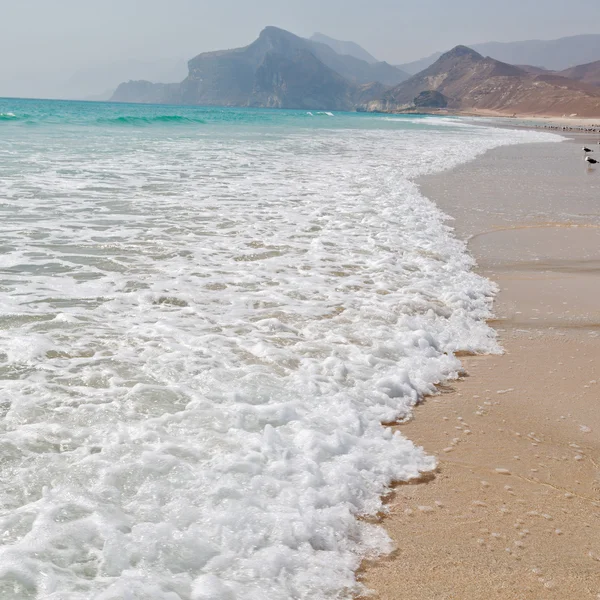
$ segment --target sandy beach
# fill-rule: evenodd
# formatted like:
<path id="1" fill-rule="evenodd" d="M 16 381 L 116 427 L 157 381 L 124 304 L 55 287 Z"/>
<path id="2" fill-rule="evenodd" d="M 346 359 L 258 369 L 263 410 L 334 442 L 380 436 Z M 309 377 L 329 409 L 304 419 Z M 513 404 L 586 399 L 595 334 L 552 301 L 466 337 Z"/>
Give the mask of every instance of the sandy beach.
<path id="1" fill-rule="evenodd" d="M 482 273 L 499 284 L 494 323 L 505 352 L 504 356 L 464 356 L 465 377 L 417 407 L 414 420 L 401 426 L 402 433 L 439 459 L 438 471 L 415 484 L 397 486 L 389 499 L 389 513 L 381 520 L 398 548 L 391 556 L 363 565 L 361 578 L 380 600 L 473 600 L 495 598 L 505 600 L 600 599 L 600 302 L 600 169 L 587 169 L 581 151 L 582 142 L 593 143 L 595 139 L 582 137 L 559 144 L 513 146 L 494 150 L 472 163 L 420 181 L 423 193 L 453 217 L 457 235 L 467 240 Z"/>
<path id="2" fill-rule="evenodd" d="M 529 129 L 547 129 L 578 134 L 583 133 L 594 136 L 600 136 L 600 118 L 596 117 L 592 118 L 580 117 L 575 115 L 547 114 L 540 114 L 539 110 L 529 113 L 518 113 L 485 109 L 460 110 L 440 109 L 425 109 L 419 108 L 400 111 L 401 114 L 428 114 L 442 116 L 453 116 L 483 118 L 493 118 L 496 126 L 512 128 L 525 127 Z"/>

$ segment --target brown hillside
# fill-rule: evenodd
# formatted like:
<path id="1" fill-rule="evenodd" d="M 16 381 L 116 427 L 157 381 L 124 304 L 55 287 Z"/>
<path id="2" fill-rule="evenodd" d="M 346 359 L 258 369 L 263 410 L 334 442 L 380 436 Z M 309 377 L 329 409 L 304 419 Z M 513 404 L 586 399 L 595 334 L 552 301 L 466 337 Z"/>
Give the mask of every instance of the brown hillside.
<path id="1" fill-rule="evenodd" d="M 518 67 L 487 58 L 464 46 L 458 46 L 438 59 L 433 65 L 385 93 L 380 100 L 369 103 L 368 110 L 392 112 L 412 108 L 416 97 L 424 91 L 436 91 L 448 98 L 448 109 L 463 111 L 487 110 L 510 114 L 531 115 L 540 114 L 558 116 L 576 114 L 583 117 L 600 117 L 600 89 L 550 73 L 537 75 Z"/>
<path id="2" fill-rule="evenodd" d="M 550 71 L 544 68 L 531 65 L 515 65 L 519 68 L 531 75 L 538 75 L 550 73 L 553 73 L 553 71 Z"/>
<path id="3" fill-rule="evenodd" d="M 575 80 L 595 86 L 600 86 L 600 61 L 595 61 L 595 62 L 579 65 L 560 72 L 558 74 L 564 77 Z"/>

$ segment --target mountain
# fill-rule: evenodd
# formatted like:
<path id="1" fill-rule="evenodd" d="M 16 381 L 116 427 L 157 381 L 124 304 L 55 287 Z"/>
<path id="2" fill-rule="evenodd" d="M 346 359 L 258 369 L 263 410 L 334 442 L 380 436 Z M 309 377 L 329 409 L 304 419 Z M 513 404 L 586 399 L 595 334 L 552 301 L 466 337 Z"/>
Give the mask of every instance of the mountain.
<path id="1" fill-rule="evenodd" d="M 531 65 L 551 70 L 560 71 L 573 66 L 600 60 L 600 34 L 588 34 L 584 35 L 573 36 L 552 40 L 531 40 L 515 42 L 493 42 L 469 45 L 469 47 L 484 56 L 489 56 L 497 60 L 511 64 Z M 409 63 L 398 65 L 401 70 L 411 74 L 415 74 L 431 65 L 442 55 L 438 52 L 420 60 Z"/>
<path id="2" fill-rule="evenodd" d="M 442 56 L 442 52 L 437 52 L 429 56 L 412 62 L 397 65 L 397 68 L 411 75 L 414 75 L 422 71 L 430 66 L 437 60 Z"/>
<path id="3" fill-rule="evenodd" d="M 450 110 L 471 111 L 490 111 L 499 113 L 528 115 L 541 114 L 558 116 L 576 114 L 583 117 L 600 117 L 600 90 L 586 84 L 564 78 L 553 73 L 534 75 L 523 69 L 482 55 L 465 46 L 458 46 L 449 52 L 443 55 L 430 67 L 383 94 L 382 98 L 368 104 L 367 109 L 390 112 L 414 108 L 416 98 L 423 107 L 423 92 L 436 92 L 435 101 L 439 104 L 444 100 Z"/>
<path id="4" fill-rule="evenodd" d="M 465 46 L 458 46 L 449 52 L 443 55 L 431 66 L 384 94 L 381 101 L 382 105 L 386 110 L 394 107 L 411 106 L 415 98 L 425 91 L 438 91 L 449 99 L 449 105 L 453 108 L 457 108 L 466 91 L 476 83 L 487 80 L 491 77 L 501 76 L 506 77 L 517 77 L 527 74 L 519 68 L 490 59 L 485 59 L 475 51 Z"/>
<path id="5" fill-rule="evenodd" d="M 327 66 L 354 83 L 363 84 L 374 82 L 378 82 L 388 86 L 393 86 L 409 78 L 409 74 L 385 62 L 380 62 L 370 63 L 352 56 L 339 54 L 329 46 L 325 44 L 309 40 L 304 40 L 308 44 L 308 49 L 320 60 Z"/>
<path id="6" fill-rule="evenodd" d="M 255 41 L 246 47 L 200 54 L 188 62 L 188 76 L 179 84 L 160 84 L 141 79 L 120 84 L 113 97 L 113 101 L 199 105 L 241 106 L 330 110 L 361 110 L 392 111 L 433 108 L 463 111 L 559 115 L 600 116 L 600 90 L 591 84 L 598 81 L 598 65 L 593 63 L 560 72 L 550 71 L 526 61 L 518 61 L 524 66 L 516 66 L 482 55 L 471 48 L 459 46 L 441 56 L 426 69 L 411 77 L 385 62 L 369 62 L 347 54 L 339 54 L 327 44 L 302 38 L 276 27 L 266 27 Z"/>
<path id="7" fill-rule="evenodd" d="M 530 75 L 534 75 L 549 74 L 554 72 L 550 71 L 544 68 L 530 65 L 522 65 L 518 64 L 514 65 L 521 69 Z"/>
<path id="8" fill-rule="evenodd" d="M 326 44 L 310 41 L 275 27 L 266 27 L 255 41 L 246 47 L 230 50 L 202 53 L 188 62 L 188 77 L 178 86 L 152 84 L 147 81 L 132 81 L 120 85 L 113 97 L 113 101 L 174 103 L 202 105 L 243 106 L 335 110 L 353 110 L 357 104 L 367 102 L 381 95 L 386 89 L 405 79 L 407 75 L 384 62 L 371 64 L 351 56 L 338 54 Z"/>
<path id="9" fill-rule="evenodd" d="M 600 60 L 594 62 L 576 66 L 557 73 L 559 75 L 571 79 L 579 81 L 596 86 L 600 86 Z"/>
<path id="10" fill-rule="evenodd" d="M 324 44 L 333 49 L 337 54 L 344 55 L 348 55 L 366 62 L 373 65 L 379 61 L 363 48 L 354 42 L 337 40 L 320 33 L 316 33 L 309 39 L 312 41 Z"/>
<path id="11" fill-rule="evenodd" d="M 328 66 L 313 53 L 313 44 L 286 31 L 273 27 L 266 27 L 256 41 L 246 47 L 233 50 L 203 53 L 189 61 L 189 75 L 181 85 L 181 101 L 185 104 L 244 106 L 260 106 L 282 108 L 300 108 L 349 110 L 353 105 L 353 84 Z M 326 55 L 331 49 L 324 46 Z"/>
<path id="12" fill-rule="evenodd" d="M 600 34 L 589 34 L 561 38 L 554 40 L 532 40 L 506 43 L 494 42 L 475 45 L 471 47 L 481 54 L 492 57 L 498 60 L 514 64 L 524 64 L 537 66 L 552 70 L 558 71 L 589 62 L 600 60 Z"/>

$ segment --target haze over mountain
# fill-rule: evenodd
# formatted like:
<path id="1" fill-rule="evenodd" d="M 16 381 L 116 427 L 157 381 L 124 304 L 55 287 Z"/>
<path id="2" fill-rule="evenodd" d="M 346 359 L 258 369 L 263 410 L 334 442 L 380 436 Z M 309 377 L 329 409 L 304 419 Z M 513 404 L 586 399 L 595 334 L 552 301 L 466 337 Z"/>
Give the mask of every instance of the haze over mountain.
<path id="1" fill-rule="evenodd" d="M 594 62 L 580 65 L 565 70 L 558 73 L 558 75 L 596 86 L 600 86 L 600 60 Z"/>
<path id="2" fill-rule="evenodd" d="M 426 57 L 410 62 L 397 65 L 398 68 L 407 73 L 414 75 L 426 69 L 434 63 L 441 57 L 443 53 L 438 51 Z"/>
<path id="3" fill-rule="evenodd" d="M 382 98 L 368 104 L 368 110 L 393 112 L 413 108 L 417 105 L 424 106 L 423 95 L 434 93 L 435 108 L 445 104 L 450 109 L 461 111 L 492 111 L 504 114 L 532 115 L 539 114 L 562 116 L 574 114 L 591 117 L 600 116 L 600 89 L 550 73 L 537 75 L 515 66 L 486 57 L 465 46 L 458 46 L 443 55 L 430 67 L 383 94 Z"/>
<path id="4" fill-rule="evenodd" d="M 385 62 L 370 63 L 351 55 L 340 54 L 328 45 L 307 39 L 303 40 L 305 47 L 326 65 L 350 81 L 360 84 L 378 82 L 384 85 L 393 86 L 407 79 L 409 75 L 405 72 Z"/>
<path id="5" fill-rule="evenodd" d="M 587 34 L 560 38 L 555 40 L 530 40 L 515 42 L 493 42 L 468 45 L 474 50 L 484 56 L 489 56 L 497 60 L 511 64 L 531 65 L 551 70 L 560 71 L 578 65 L 600 60 L 600 34 Z M 427 57 L 410 63 L 398 65 L 399 68 L 411 74 L 415 74 L 431 65 L 442 55 L 439 51 Z"/>
<path id="6" fill-rule="evenodd" d="M 354 57 L 338 54 L 327 45 L 307 40 L 275 27 L 266 27 L 251 45 L 241 48 L 200 54 L 190 61 L 188 77 L 178 86 L 155 84 L 145 81 L 133 81 L 120 85 L 112 99 L 118 101 L 156 102 L 234 106 L 258 106 L 284 108 L 300 108 L 336 110 L 351 110 L 359 103 L 368 101 L 381 95 L 387 86 L 396 84 L 406 78 L 405 74 L 386 63 L 370 64 Z"/>
<path id="7" fill-rule="evenodd" d="M 343 55 L 348 55 L 363 60 L 368 63 L 372 64 L 380 62 L 367 51 L 358 44 L 351 41 L 342 41 L 334 39 L 321 33 L 315 33 L 309 40 L 325 44 L 332 48 L 336 53 Z"/>
<path id="8" fill-rule="evenodd" d="M 479 53 L 510 64 L 521 65 L 527 72 L 540 74 L 544 71 L 562 71 L 566 68 L 600 60 L 600 35 L 581 35 L 545 41 L 535 40 L 503 43 L 493 42 L 468 46 Z M 397 68 L 378 60 L 364 48 L 352 41 L 341 41 L 317 32 L 310 39 L 312 53 L 327 66 L 351 82 L 359 84 L 378 82 L 388 86 L 393 86 L 431 65 L 441 56 L 440 52 Z M 121 81 L 130 80 L 152 82 L 179 82 L 187 75 L 184 60 L 171 59 L 151 62 L 135 61 L 122 61 L 101 67 L 93 67 L 80 71 L 70 79 L 66 86 L 65 96 L 71 98 L 89 98 L 108 99 L 107 90 L 115 89 Z M 150 92 L 148 86 L 137 87 L 147 102 L 156 97 L 156 90 Z M 592 84 L 595 79 L 587 79 L 577 76 L 572 77 Z M 128 94 L 135 98 L 136 94 L 129 90 Z"/>
<path id="9" fill-rule="evenodd" d="M 177 83 L 169 84 L 155 83 L 145 80 L 131 81 L 120 84 L 115 91 L 108 99 L 113 102 L 120 102 L 150 104 L 176 104 L 180 103 L 180 94 L 181 84 Z"/>
<path id="10" fill-rule="evenodd" d="M 600 33 L 600 3 L 592 1 L 547 0 L 543 3 L 505 0 L 501 5 L 470 0 L 407 2 L 348 0 L 285 2 L 279 0 L 208 2 L 193 0 L 170 0 L 166 11 L 164 0 L 105 0 L 101 3 L 76 0 L 28 0 L 19 2 L 4 2 L 0 22 L 0 55 L 7 58 L 0 62 L 0 96 L 63 97 L 99 95 L 120 81 L 144 79 L 148 81 L 170 83 L 178 79 L 135 71 L 121 72 L 107 88 L 93 84 L 89 89 L 76 90 L 68 84 L 73 74 L 129 61 L 149 63 L 161 58 L 182 58 L 188 60 L 199 53 L 211 50 L 242 47 L 249 44 L 267 22 L 306 37 L 318 31 L 332 39 L 356 41 L 373 57 L 395 65 L 412 61 L 468 42 L 506 41 L 536 39 L 546 40 L 583 33 Z M 575 61 L 565 67 L 600 59 L 592 57 Z"/>
<path id="11" fill-rule="evenodd" d="M 111 100 L 125 102 L 170 103 L 192 105 L 244 106 L 328 110 L 362 110 L 392 112 L 411 110 L 447 109 L 455 111 L 492 111 L 503 114 L 528 114 L 600 116 L 600 89 L 589 84 L 597 81 L 598 65 L 593 63 L 560 73 L 529 65 L 517 66 L 483 56 L 471 48 L 459 46 L 441 56 L 434 64 L 407 80 L 405 74 L 386 63 L 370 63 L 349 55 L 340 55 L 328 45 L 302 38 L 279 28 L 270 26 L 263 29 L 258 38 L 246 47 L 200 54 L 188 62 L 189 74 L 180 84 L 152 83 L 144 80 L 122 83 Z"/>
<path id="12" fill-rule="evenodd" d="M 80 69 L 66 82 L 64 94 L 65 98 L 80 99 L 93 99 L 106 95 L 106 99 L 110 98 L 117 86 L 124 80 L 145 80 L 159 82 L 179 82 L 187 75 L 187 65 L 185 60 L 181 58 L 168 58 L 152 61 L 124 60 L 102 65 L 91 66 L 85 69 Z"/>

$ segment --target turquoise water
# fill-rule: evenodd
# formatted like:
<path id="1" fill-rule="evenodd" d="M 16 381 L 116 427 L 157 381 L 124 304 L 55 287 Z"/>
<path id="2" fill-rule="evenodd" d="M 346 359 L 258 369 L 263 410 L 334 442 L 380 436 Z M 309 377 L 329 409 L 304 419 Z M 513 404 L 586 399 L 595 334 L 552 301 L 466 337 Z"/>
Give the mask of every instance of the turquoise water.
<path id="1" fill-rule="evenodd" d="M 490 352 L 498 349 L 493 331 L 486 324 L 495 285 L 472 272 L 473 261 L 434 204 L 422 196 L 414 179 L 456 165 L 502 145 L 554 139 L 546 134 L 475 126 L 461 119 L 423 117 L 0 99 L 0 597 L 15 600 L 314 600 L 347 598 L 361 590 L 354 575 L 363 557 L 393 550 L 385 531 L 358 517 L 383 511 L 381 497 L 393 480 L 407 480 L 435 466 L 433 458 L 381 424 L 408 417 L 417 399 L 461 370 L 455 351 Z"/>
<path id="2" fill-rule="evenodd" d="M 99 102 L 52 101 L 29 99 L 0 98 L 0 123 L 27 126 L 55 125 L 91 127 L 120 126 L 124 127 L 173 126 L 177 125 L 194 126 L 239 126 L 240 124 L 262 126 L 278 125 L 310 127 L 322 127 L 320 120 L 327 119 L 332 114 L 321 111 L 280 110 L 268 109 L 207 107 L 127 104 Z M 393 127 L 393 124 L 385 124 L 375 115 L 364 113 L 336 113 L 336 123 L 328 123 L 327 127 L 343 127 L 386 128 Z M 432 118 L 422 115 L 410 115 L 405 117 L 399 116 L 393 117 L 405 126 L 418 125 L 419 120 L 430 122 Z"/>

